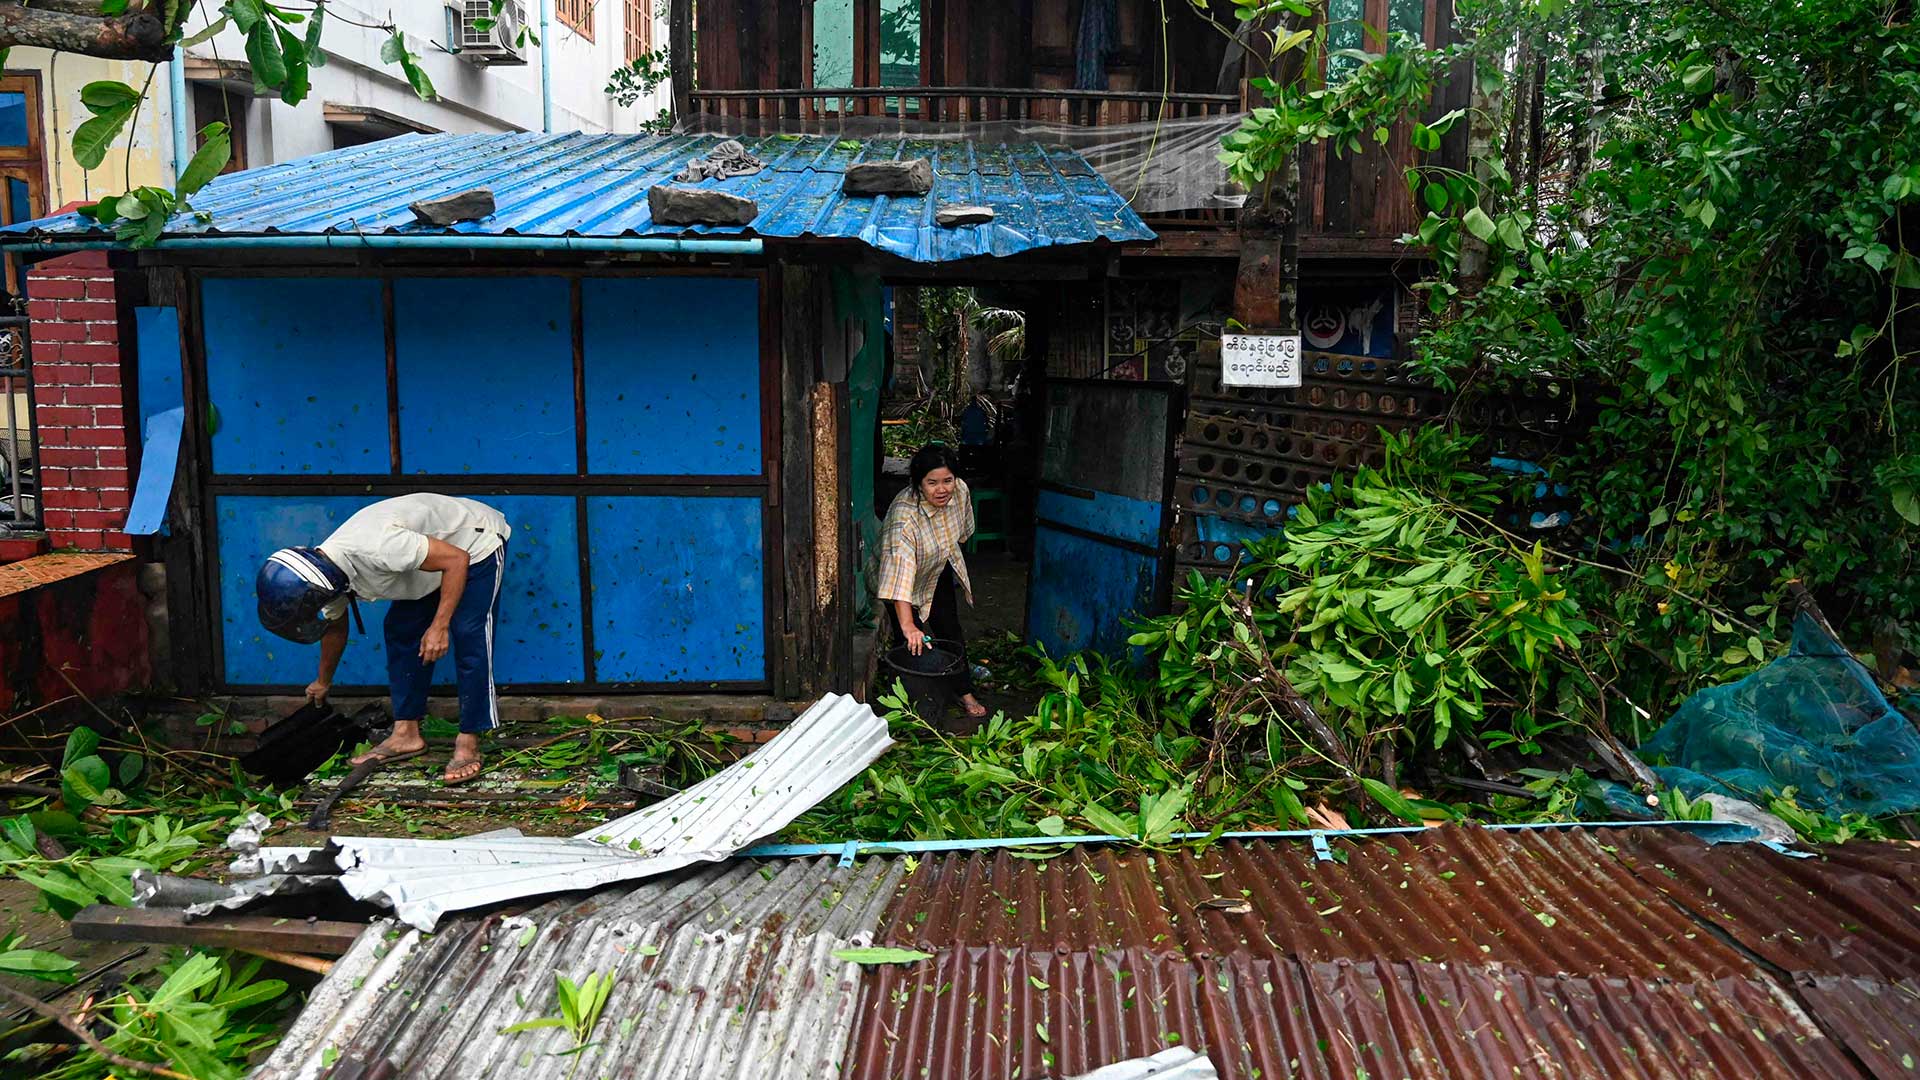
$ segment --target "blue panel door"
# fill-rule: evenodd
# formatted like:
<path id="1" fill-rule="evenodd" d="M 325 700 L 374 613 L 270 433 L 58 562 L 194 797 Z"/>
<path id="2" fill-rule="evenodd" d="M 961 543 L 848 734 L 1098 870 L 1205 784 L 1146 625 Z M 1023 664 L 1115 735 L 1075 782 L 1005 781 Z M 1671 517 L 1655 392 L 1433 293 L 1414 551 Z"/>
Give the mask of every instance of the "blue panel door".
<path id="1" fill-rule="evenodd" d="M 211 441 L 213 471 L 223 474 L 387 474 L 391 466 L 387 417 L 386 356 L 380 282 L 354 278 L 210 278 L 201 284 L 208 390 L 214 411 Z"/>
<path id="2" fill-rule="evenodd" d="M 591 278 L 582 283 L 583 333 L 587 419 L 587 462 L 590 473 L 636 475 L 758 475 L 763 471 L 761 447 L 761 377 L 758 282 L 753 279 L 702 277 Z"/>
<path id="3" fill-rule="evenodd" d="M 474 278 L 401 278 L 393 286 L 402 472 L 409 474 L 572 474 L 577 470 L 570 287 L 566 279 L 554 277 Z"/>
<path id="4" fill-rule="evenodd" d="M 1048 387 L 1048 416 L 1037 517 L 1035 550 L 1029 582 L 1028 635 L 1056 657 L 1091 648 L 1116 656 L 1124 650 L 1130 616 L 1152 612 L 1160 597 L 1164 508 L 1169 468 L 1167 440 L 1173 402 L 1167 389 L 1152 384 L 1106 381 L 1057 383 Z"/>
<path id="5" fill-rule="evenodd" d="M 758 497 L 614 496 L 587 500 L 597 678 L 602 682 L 667 683 L 697 685 L 712 682 L 758 682 L 766 679 L 762 505 Z"/>
<path id="6" fill-rule="evenodd" d="M 584 680 L 578 540 L 575 501 L 572 496 L 480 496 L 507 516 L 512 531 L 495 635 L 495 678 L 497 684 L 574 682 Z M 216 500 L 224 665 L 227 683 L 238 685 L 306 685 L 317 673 L 318 647 L 292 643 L 262 630 L 257 620 L 253 578 L 265 556 L 283 546 L 318 544 L 352 513 L 378 499 L 371 496 L 222 496 Z M 383 687 L 387 684 L 382 629 L 386 603 L 361 603 L 367 634 L 354 629 L 335 681 L 337 685 Z M 451 657 L 436 665 L 436 684 L 450 687 L 454 668 Z"/>

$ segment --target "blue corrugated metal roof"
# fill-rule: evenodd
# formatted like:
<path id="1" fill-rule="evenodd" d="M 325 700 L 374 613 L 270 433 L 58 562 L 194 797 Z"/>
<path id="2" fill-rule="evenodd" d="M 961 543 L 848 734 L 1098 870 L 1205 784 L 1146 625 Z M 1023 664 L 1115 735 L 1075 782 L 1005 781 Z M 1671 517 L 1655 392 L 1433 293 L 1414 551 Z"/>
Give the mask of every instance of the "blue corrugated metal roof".
<path id="1" fill-rule="evenodd" d="M 1072 149 L 1039 145 L 891 139 L 856 141 L 804 136 L 771 136 L 742 140 L 767 166 L 754 175 L 685 186 L 716 188 L 754 200 L 761 212 L 749 226 L 660 226 L 651 220 L 646 192 L 719 143 L 724 137 L 514 133 L 410 135 L 219 177 L 192 200 L 209 221 L 177 214 L 166 237 L 376 234 L 559 237 L 689 236 L 850 239 L 904 259 L 930 263 L 1096 242 L 1151 241 L 1155 235 L 1100 174 Z M 926 197 L 850 197 L 841 193 L 843 172 L 857 162 L 928 157 L 935 169 L 934 191 Z M 491 187 L 498 206 L 493 216 L 444 229 L 416 224 L 408 204 L 481 186 Z M 108 235 L 89 220 L 69 214 L 2 228 L 0 232 L 68 241 Z M 986 205 L 996 212 L 991 223 L 947 229 L 934 224 L 935 209 L 946 204 Z"/>

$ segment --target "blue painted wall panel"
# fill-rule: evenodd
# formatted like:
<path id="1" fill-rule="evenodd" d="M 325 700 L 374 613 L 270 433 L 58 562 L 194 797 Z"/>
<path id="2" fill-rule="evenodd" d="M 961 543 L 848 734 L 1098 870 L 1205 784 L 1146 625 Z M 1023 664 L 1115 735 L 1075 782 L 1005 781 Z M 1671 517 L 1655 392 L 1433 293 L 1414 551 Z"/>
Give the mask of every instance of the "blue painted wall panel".
<path id="1" fill-rule="evenodd" d="M 218 420 L 211 440 L 214 472 L 226 474 L 388 473 L 390 469 L 384 334 L 380 283 L 370 278 L 209 278 L 201 286 L 209 395 Z"/>
<path id="2" fill-rule="evenodd" d="M 271 552 L 285 546 L 317 544 L 360 508 L 378 499 L 372 496 L 222 496 L 216 498 L 220 602 L 225 675 L 229 683 L 241 685 L 285 684 L 305 687 L 317 674 L 318 646 L 303 646 L 264 631 L 258 622 L 254 583 L 260 564 Z M 334 682 L 339 685 L 385 685 L 387 681 L 380 629 L 386 603 L 361 603 L 361 611 L 369 633 L 363 636 L 354 630 Z"/>
<path id="3" fill-rule="evenodd" d="M 481 495 L 476 498 L 504 513 L 512 530 L 495 635 L 495 680 L 497 684 L 582 682 L 585 678 L 578 530 L 575 498 L 563 495 Z M 451 660 L 445 660 L 435 674 L 450 683 L 455 675 Z"/>
<path id="4" fill-rule="evenodd" d="M 758 283 L 752 279 L 702 277 L 587 279 L 582 290 L 589 472 L 600 474 L 691 475 L 759 475 L 763 470 L 760 433 L 760 365 Z"/>
<path id="5" fill-rule="evenodd" d="M 762 507 L 758 498 L 651 496 L 619 496 L 588 499 L 597 677 L 603 682 L 703 683 L 713 681 L 760 681 L 765 679 Z"/>
<path id="6" fill-rule="evenodd" d="M 134 308 L 138 373 L 137 384 L 143 441 L 148 421 L 155 415 L 183 405 L 178 308 L 141 306 Z"/>
<path id="7" fill-rule="evenodd" d="M 1162 504 L 1105 492 L 1090 492 L 1091 498 L 1044 489 L 1038 495 L 1038 516 L 1043 519 L 1106 536 L 1111 536 L 1150 546 L 1159 545 Z"/>
<path id="8" fill-rule="evenodd" d="M 1029 638 L 1042 644 L 1055 657 L 1094 647 L 1114 657 L 1123 653 L 1129 632 L 1124 621 L 1135 613 L 1149 610 L 1155 593 L 1156 560 L 1132 551 L 1043 527 L 1036 529 L 1029 607 Z"/>
<path id="9" fill-rule="evenodd" d="M 395 348 L 400 410 L 402 471 L 409 474 L 522 473 L 574 474 L 577 463 L 574 401 L 570 288 L 566 279 L 554 277 L 501 278 L 471 277 L 454 279 L 400 278 L 394 284 Z"/>
<path id="10" fill-rule="evenodd" d="M 496 684 L 577 682 L 584 679 L 575 501 L 571 496 L 479 496 L 506 514 L 513 531 L 495 636 Z M 306 685 L 317 672 L 318 646 L 301 646 L 268 633 L 258 624 L 253 587 L 260 561 L 280 546 L 318 544 L 352 513 L 377 499 L 371 496 L 224 496 L 217 499 L 222 631 L 227 682 L 242 685 Z M 340 686 L 385 686 L 387 681 L 381 628 L 387 603 L 361 603 L 367 635 L 354 631 L 335 681 Z M 450 657 L 436 666 L 436 683 L 450 687 L 455 668 Z"/>

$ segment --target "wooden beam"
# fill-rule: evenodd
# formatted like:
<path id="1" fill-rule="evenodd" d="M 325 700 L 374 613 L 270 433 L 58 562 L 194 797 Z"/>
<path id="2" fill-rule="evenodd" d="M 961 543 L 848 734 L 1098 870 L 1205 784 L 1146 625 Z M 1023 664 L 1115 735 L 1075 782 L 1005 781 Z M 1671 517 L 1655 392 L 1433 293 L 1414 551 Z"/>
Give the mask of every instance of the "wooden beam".
<path id="1" fill-rule="evenodd" d="M 816 567 L 812 553 L 816 546 L 814 509 L 815 467 L 811 400 L 820 345 L 820 281 L 824 271 L 787 264 L 779 272 L 780 379 L 781 441 L 779 464 L 780 565 L 766 567 L 765 573 L 784 575 L 783 608 L 776 641 L 779 654 L 771 666 L 775 696 L 797 700 L 822 694 L 823 665 L 817 651 Z"/>
<path id="2" fill-rule="evenodd" d="M 77 912 L 68 927 L 74 939 L 188 945 L 217 948 L 232 948 L 331 956 L 343 956 L 366 928 L 366 924 L 339 921 L 240 915 L 191 920 L 181 910 L 132 908 L 109 905 L 92 905 Z"/>
<path id="3" fill-rule="evenodd" d="M 671 105 L 676 121 L 682 124 L 687 123 L 691 117 L 695 59 L 693 49 L 693 11 L 692 0 L 671 0 L 669 15 L 669 63 L 671 86 Z"/>

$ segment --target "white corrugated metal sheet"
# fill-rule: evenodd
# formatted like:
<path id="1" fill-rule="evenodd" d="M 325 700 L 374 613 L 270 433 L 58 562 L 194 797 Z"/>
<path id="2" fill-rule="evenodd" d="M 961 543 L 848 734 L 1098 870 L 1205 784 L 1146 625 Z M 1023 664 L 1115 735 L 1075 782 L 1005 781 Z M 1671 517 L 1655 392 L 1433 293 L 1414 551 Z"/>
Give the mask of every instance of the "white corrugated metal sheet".
<path id="1" fill-rule="evenodd" d="M 721 860 L 782 828 L 854 778 L 892 745 L 886 724 L 871 708 L 847 696 L 832 694 L 818 702 L 757 751 L 693 787 L 646 808 L 568 838 L 483 835 L 454 840 L 336 836 L 321 853 L 331 856 L 341 887 L 353 898 L 390 906 L 403 922 L 430 931 L 445 913 L 519 898 L 602 886 L 649 877 L 700 862 Z M 288 863 L 313 866 L 315 849 L 261 849 L 265 871 L 283 870 Z M 263 880 L 257 889 L 241 882 L 241 893 L 265 895 L 275 891 Z"/>

